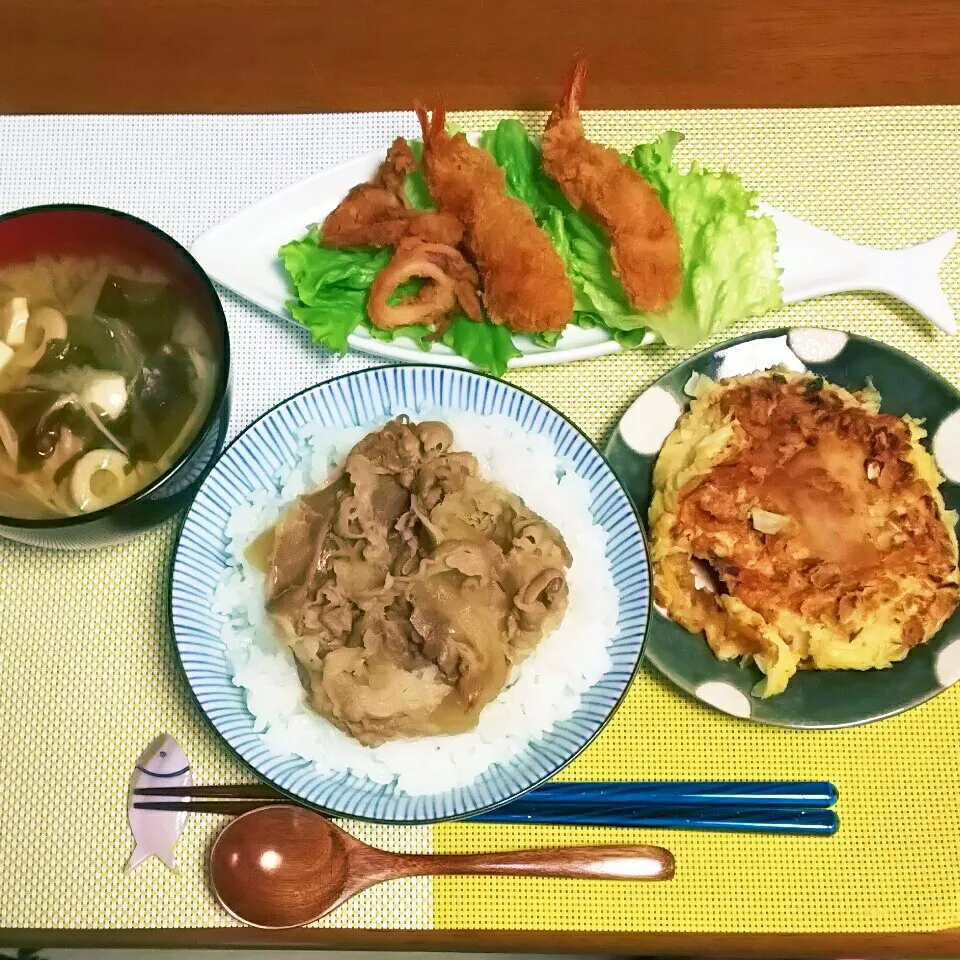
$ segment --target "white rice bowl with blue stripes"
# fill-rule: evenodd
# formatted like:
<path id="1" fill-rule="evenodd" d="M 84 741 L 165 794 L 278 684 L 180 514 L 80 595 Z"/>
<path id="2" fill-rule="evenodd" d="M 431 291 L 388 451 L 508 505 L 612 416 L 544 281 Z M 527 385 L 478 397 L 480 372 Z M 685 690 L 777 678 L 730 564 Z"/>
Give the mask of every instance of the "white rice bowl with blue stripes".
<path id="1" fill-rule="evenodd" d="M 226 526 L 228 566 L 215 592 L 214 610 L 226 619 L 221 634 L 235 685 L 242 687 L 259 736 L 273 754 L 310 760 L 321 777 L 350 773 L 413 795 L 434 794 L 470 784 L 494 763 L 506 763 L 577 711 L 584 693 L 611 668 L 609 646 L 617 634 L 619 600 L 607 554 L 607 532 L 592 518 L 590 485 L 555 450 L 548 437 L 525 431 L 520 424 L 503 414 L 485 415 L 440 408 L 407 412 L 411 419 L 442 421 L 452 429 L 456 448 L 475 454 L 482 476 L 500 483 L 561 532 L 573 559 L 567 575 L 569 594 L 567 610 L 561 622 L 512 673 L 500 694 L 482 710 L 476 728 L 464 733 L 392 741 L 376 747 L 363 746 L 310 708 L 292 654 L 275 636 L 265 610 L 262 574 L 245 559 L 244 551 L 257 534 L 275 522 L 284 508 L 303 492 L 325 483 L 350 449 L 367 433 L 382 426 L 383 420 L 363 427 L 337 428 L 310 422 L 301 428 L 301 444 L 294 465 L 277 478 L 276 490 L 258 490 L 232 509 Z"/>

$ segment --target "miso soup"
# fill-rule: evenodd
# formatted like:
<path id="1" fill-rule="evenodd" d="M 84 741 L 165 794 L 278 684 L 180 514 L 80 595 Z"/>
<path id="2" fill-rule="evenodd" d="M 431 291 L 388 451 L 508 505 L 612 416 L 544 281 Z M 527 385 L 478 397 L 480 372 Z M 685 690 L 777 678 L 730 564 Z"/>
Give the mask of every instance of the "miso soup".
<path id="1" fill-rule="evenodd" d="M 130 496 L 166 471 L 201 429 L 211 405 L 217 382 L 217 362 L 207 331 L 188 295 L 173 279 L 155 270 L 131 265 L 111 257 L 42 257 L 30 262 L 0 267 L 0 515 L 21 518 L 52 518 L 93 512 Z"/>

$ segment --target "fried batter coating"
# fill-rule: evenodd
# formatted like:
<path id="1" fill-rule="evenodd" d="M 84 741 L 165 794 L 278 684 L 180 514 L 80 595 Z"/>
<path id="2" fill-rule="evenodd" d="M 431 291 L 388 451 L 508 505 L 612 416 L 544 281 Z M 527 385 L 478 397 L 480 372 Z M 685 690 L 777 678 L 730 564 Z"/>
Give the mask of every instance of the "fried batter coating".
<path id="1" fill-rule="evenodd" d="M 425 243 L 408 237 L 399 244 L 392 259 L 376 276 L 371 287 L 367 307 L 370 318 L 377 327 L 387 330 L 415 324 L 433 324 L 440 333 L 448 324 L 454 310 L 458 307 L 473 320 L 479 320 L 481 315 L 476 290 L 479 281 L 476 271 L 456 248 L 440 244 Z M 427 281 L 415 295 L 397 304 L 388 304 L 388 298 L 400 284 L 413 277 Z"/>
<path id="2" fill-rule="evenodd" d="M 384 188 L 393 194 L 402 204 L 406 205 L 404 187 L 407 175 L 416 169 L 417 162 L 406 140 L 398 136 L 388 150 L 385 158 L 372 182 L 376 185 Z"/>
<path id="3" fill-rule="evenodd" d="M 435 211 L 416 211 L 403 207 L 389 191 L 373 184 L 365 183 L 352 188 L 345 198 L 323 223 L 321 233 L 324 243 L 337 248 L 397 246 L 404 238 L 413 237 L 428 242 L 455 246 L 462 239 L 462 226 L 452 217 Z"/>
<path id="4" fill-rule="evenodd" d="M 406 175 L 416 167 L 416 162 L 405 139 L 397 138 L 388 150 L 386 158 L 372 181 L 355 186 L 325 220 L 321 229 L 322 240 L 328 245 L 339 248 L 397 246 L 404 238 L 413 237 L 428 243 L 456 246 L 462 240 L 463 228 L 454 217 L 441 212 L 413 210 L 407 206 L 403 190 Z"/>

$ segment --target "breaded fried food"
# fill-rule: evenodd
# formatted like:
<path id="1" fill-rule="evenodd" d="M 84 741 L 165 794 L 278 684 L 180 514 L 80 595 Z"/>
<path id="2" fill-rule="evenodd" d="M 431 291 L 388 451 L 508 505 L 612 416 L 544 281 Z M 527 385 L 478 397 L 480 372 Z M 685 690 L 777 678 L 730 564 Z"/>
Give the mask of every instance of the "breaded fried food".
<path id="1" fill-rule="evenodd" d="M 958 604 L 956 514 L 947 510 L 938 488 L 943 480 L 922 442 L 925 432 L 917 421 L 879 413 L 879 397 L 872 388 L 853 394 L 813 376 L 780 370 L 714 382 L 700 378 L 695 398 L 663 446 L 654 471 L 654 494 L 649 514 L 655 599 L 671 618 L 692 632 L 703 632 L 717 658 L 751 657 L 766 676 L 755 692 L 764 697 L 782 692 L 797 669 L 866 669 L 887 667 L 933 636 Z"/>
<path id="2" fill-rule="evenodd" d="M 586 140 L 580 115 L 580 106 L 586 75 L 586 62 L 581 58 L 575 62 L 563 97 L 549 118 L 541 142 L 543 167 L 575 208 L 582 209 L 602 227 L 610 242 L 610 254 L 613 268 L 631 305 L 639 310 L 658 311 L 665 309 L 681 290 L 681 253 L 679 239 L 672 219 L 652 187 L 613 150 Z"/>
<path id="3" fill-rule="evenodd" d="M 479 279 L 476 271 L 455 247 L 428 243 L 409 238 L 401 241 L 389 263 L 376 276 L 371 286 L 367 306 L 368 315 L 375 326 L 387 331 L 415 324 L 431 324 L 441 333 L 449 324 L 453 310 L 459 309 L 472 320 L 479 321 L 482 316 L 476 290 Z M 413 277 L 425 282 L 413 296 L 401 298 L 398 303 L 390 302 L 398 286 Z"/>
<path id="4" fill-rule="evenodd" d="M 339 248 L 396 246 L 406 239 L 413 238 L 428 243 L 456 246 L 462 240 L 463 228 L 454 217 L 440 212 L 415 210 L 408 207 L 403 188 L 407 175 L 416 168 L 416 161 L 405 139 L 397 138 L 388 150 L 386 157 L 372 181 L 356 185 L 327 217 L 321 227 L 322 240 L 329 246 Z"/>
<path id="5" fill-rule="evenodd" d="M 404 207 L 388 189 L 371 183 L 362 183 L 353 188 L 322 224 L 321 235 L 325 245 L 339 248 L 396 246 L 406 239 L 413 238 L 426 242 L 456 246 L 462 238 L 462 228 L 454 217 L 435 211 L 417 211 Z"/>
<path id="6" fill-rule="evenodd" d="M 397 137 L 388 149 L 385 158 L 373 180 L 372 183 L 385 189 L 396 197 L 405 206 L 406 200 L 404 190 L 407 176 L 417 168 L 417 162 L 406 140 L 402 137 Z"/>
<path id="7" fill-rule="evenodd" d="M 416 108 L 423 132 L 422 170 L 430 193 L 442 212 L 452 215 L 464 226 L 464 243 L 480 274 L 486 311 L 492 320 L 520 332 L 561 331 L 573 317 L 573 292 L 562 262 L 546 234 L 538 226 L 528 206 L 506 193 L 503 172 L 488 153 L 470 144 L 462 134 L 448 135 L 444 128 L 444 110 L 434 110 L 431 119 L 422 107 Z"/>

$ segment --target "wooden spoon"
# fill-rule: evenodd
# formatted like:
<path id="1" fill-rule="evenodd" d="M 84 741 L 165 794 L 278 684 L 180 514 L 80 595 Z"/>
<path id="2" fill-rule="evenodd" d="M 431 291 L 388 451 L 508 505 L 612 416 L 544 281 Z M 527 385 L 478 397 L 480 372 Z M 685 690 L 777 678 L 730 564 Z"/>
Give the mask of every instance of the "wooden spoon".
<path id="1" fill-rule="evenodd" d="M 338 828 L 323 816 L 299 806 L 276 804 L 255 809 L 234 819 L 219 835 L 210 851 L 210 880 L 217 899 L 233 917 L 258 928 L 281 929 L 302 926 L 323 916 L 365 888 L 392 878 L 437 874 L 499 874 L 549 877 L 645 880 L 669 879 L 674 873 L 674 857 L 664 848 L 646 845 L 575 847 L 461 855 L 417 855 L 395 854 L 370 847 Z"/>

